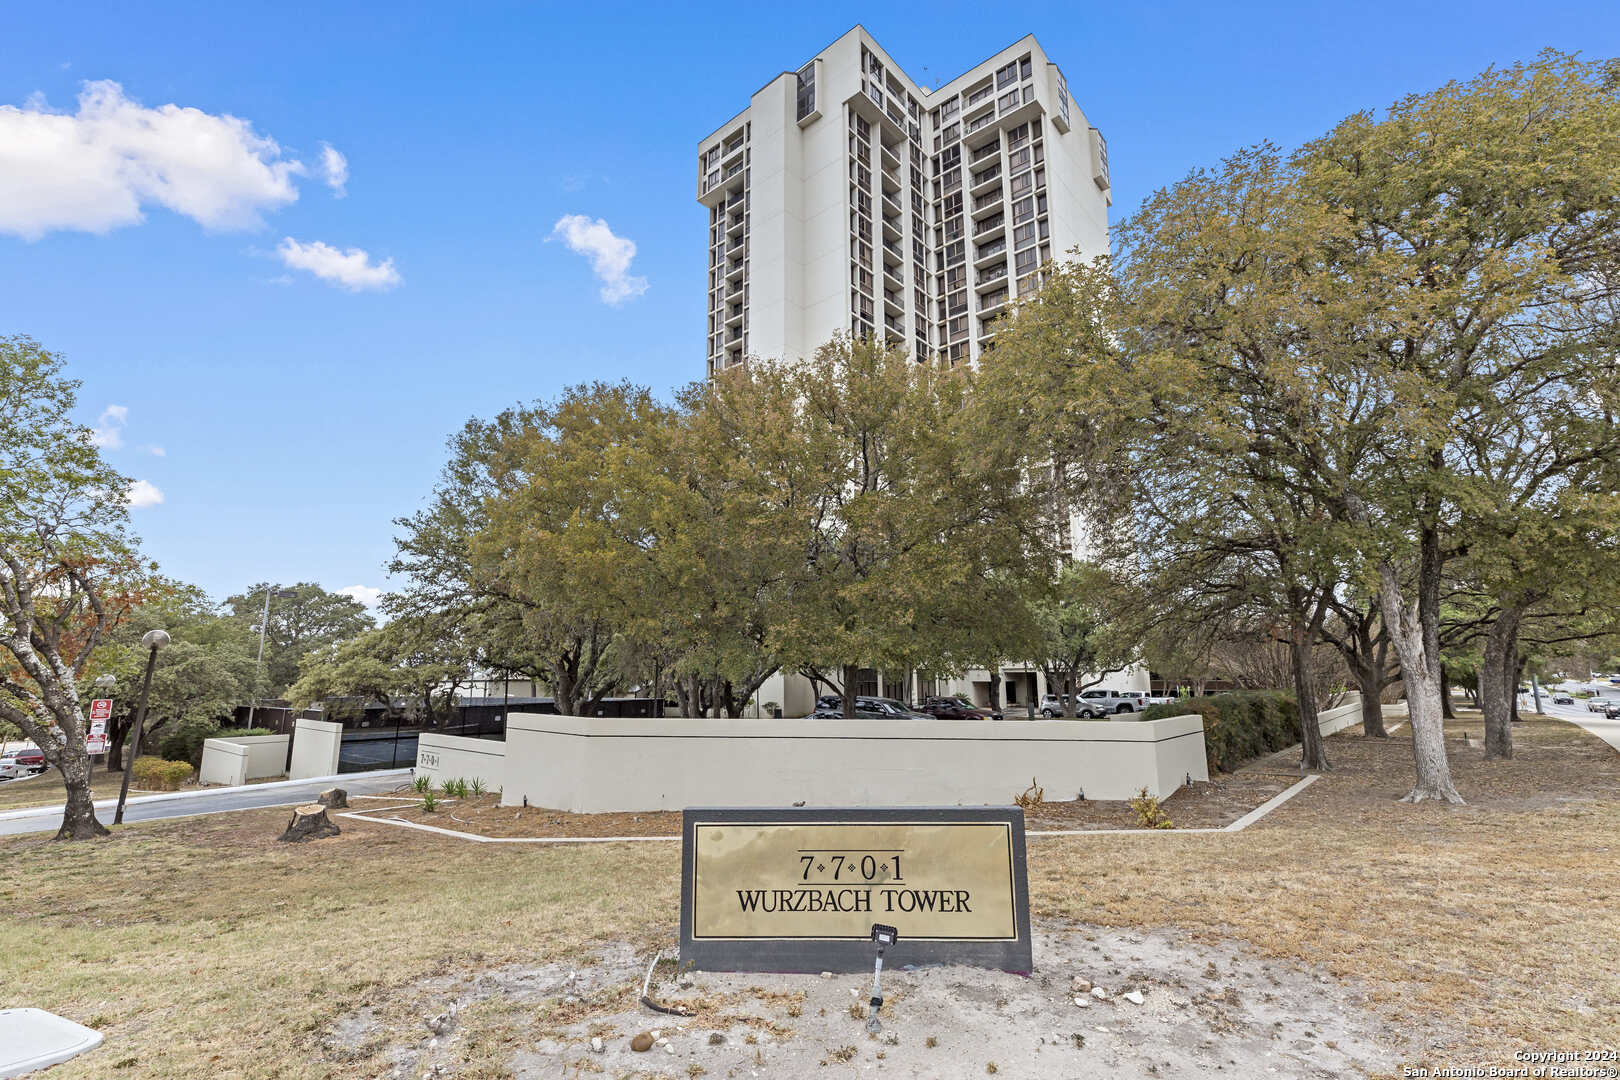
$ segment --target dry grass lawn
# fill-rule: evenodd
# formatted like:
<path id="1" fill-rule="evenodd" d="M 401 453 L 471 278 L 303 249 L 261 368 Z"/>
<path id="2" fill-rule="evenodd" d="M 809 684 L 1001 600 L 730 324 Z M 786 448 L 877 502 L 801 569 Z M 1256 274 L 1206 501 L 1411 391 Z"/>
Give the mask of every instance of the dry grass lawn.
<path id="1" fill-rule="evenodd" d="M 0 782 L 0 811 L 39 807 L 61 807 L 65 802 L 65 790 L 60 774 L 53 769 L 49 769 L 37 777 Z M 122 773 L 105 773 L 99 766 L 92 772 L 91 785 L 94 800 L 114 799 L 118 796 L 122 778 Z M 132 778 L 131 796 L 157 793 L 136 788 Z"/>
<path id="2" fill-rule="evenodd" d="M 40 1005 L 105 1031 L 105 1047 L 49 1073 L 55 1078 L 369 1077 L 390 1074 L 384 1041 L 335 1050 L 333 1022 L 362 1010 L 399 1038 L 418 1039 L 434 987 L 516 963 L 581 962 L 604 948 L 641 956 L 675 941 L 679 890 L 678 845 L 494 846 L 342 818 L 343 836 L 307 845 L 276 844 L 287 811 L 274 809 L 130 826 L 105 841 L 65 846 L 34 837 L 0 840 L 0 1006 Z M 1398 736 L 1384 743 L 1346 732 L 1328 743 L 1337 769 L 1245 833 L 1037 838 L 1030 841 L 1030 888 L 1037 918 L 1152 929 L 1178 927 L 1193 938 L 1245 942 L 1259 955 L 1311 963 L 1361 985 L 1393 1028 L 1444 1032 L 1428 1064 L 1509 1064 L 1514 1049 L 1620 1046 L 1620 919 L 1620 755 L 1566 723 L 1535 720 L 1515 728 L 1520 752 L 1512 762 L 1487 764 L 1459 738 L 1479 725 L 1462 721 L 1449 748 L 1467 808 L 1395 803 L 1411 781 L 1410 741 Z M 462 1019 L 463 1077 L 498 1077 L 534 1033 L 560 1021 L 558 1002 L 537 1008 L 514 1001 L 486 1003 Z"/>

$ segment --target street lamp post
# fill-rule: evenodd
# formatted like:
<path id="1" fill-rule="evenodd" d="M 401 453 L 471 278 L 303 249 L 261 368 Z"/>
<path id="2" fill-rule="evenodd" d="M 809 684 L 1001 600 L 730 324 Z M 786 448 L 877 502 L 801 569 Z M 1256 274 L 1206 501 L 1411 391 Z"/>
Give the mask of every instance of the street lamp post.
<path id="1" fill-rule="evenodd" d="M 250 704 L 250 711 L 247 723 L 247 729 L 252 730 L 256 709 L 257 693 L 262 667 L 262 661 L 272 589 L 267 583 L 260 627 L 260 639 L 257 653 L 255 675 L 255 695 Z M 275 590 L 275 597 L 284 599 L 293 598 L 297 595 L 296 589 Z"/>
<path id="2" fill-rule="evenodd" d="M 170 643 L 170 636 L 165 630 L 156 629 L 146 632 L 140 643 L 150 650 L 134 726 L 128 764 L 124 769 L 119 798 L 114 819 L 114 825 L 122 823 L 129 785 L 130 772 L 139 752 L 151 681 L 158 651 Z"/>
<path id="3" fill-rule="evenodd" d="M 110 673 L 99 676 L 93 681 L 93 685 L 106 696 L 110 698 L 112 689 L 116 682 L 116 677 Z M 105 761 L 107 772 L 112 770 L 113 761 L 110 751 L 111 744 L 109 735 L 107 744 L 108 748 Z M 110 718 L 107 722 L 110 727 Z"/>

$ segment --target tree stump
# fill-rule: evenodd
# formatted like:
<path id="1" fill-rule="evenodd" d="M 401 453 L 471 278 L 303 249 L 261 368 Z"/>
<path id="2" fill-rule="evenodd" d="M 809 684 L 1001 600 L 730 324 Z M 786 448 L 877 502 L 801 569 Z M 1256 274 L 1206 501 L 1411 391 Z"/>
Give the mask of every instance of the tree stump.
<path id="1" fill-rule="evenodd" d="M 330 809 L 345 809 L 349 807 L 347 799 L 346 790 L 341 788 L 333 788 L 321 793 L 318 799 L 319 804 Z"/>
<path id="2" fill-rule="evenodd" d="M 301 842 L 338 835 L 341 829 L 327 817 L 327 807 L 317 802 L 296 807 L 293 812 L 293 816 L 285 832 L 278 838 L 282 842 Z"/>

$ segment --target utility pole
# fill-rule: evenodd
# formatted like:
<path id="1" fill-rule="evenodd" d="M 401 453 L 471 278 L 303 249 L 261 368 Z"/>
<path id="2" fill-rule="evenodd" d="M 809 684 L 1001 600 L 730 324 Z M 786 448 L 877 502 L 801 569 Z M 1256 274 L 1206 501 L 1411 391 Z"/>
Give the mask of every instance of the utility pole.
<path id="1" fill-rule="evenodd" d="M 255 693 L 250 705 L 250 711 L 247 723 L 247 729 L 252 730 L 255 713 L 262 667 L 262 662 L 272 587 L 267 582 L 261 621 L 255 673 Z M 283 589 L 275 591 L 277 598 L 292 598 L 297 595 L 296 590 Z"/>

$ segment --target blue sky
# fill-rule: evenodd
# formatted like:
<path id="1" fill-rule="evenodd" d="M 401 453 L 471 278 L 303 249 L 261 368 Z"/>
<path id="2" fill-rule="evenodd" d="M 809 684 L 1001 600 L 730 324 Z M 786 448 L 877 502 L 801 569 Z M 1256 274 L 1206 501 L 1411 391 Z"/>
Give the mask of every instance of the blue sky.
<path id="1" fill-rule="evenodd" d="M 395 517 L 420 507 L 444 459 L 444 440 L 466 421 L 590 378 L 628 378 L 664 392 L 702 375 L 705 215 L 694 199 L 695 141 L 744 106 L 750 92 L 861 21 L 912 76 L 929 83 L 952 77 L 1030 31 L 1064 68 L 1074 98 L 1109 139 L 1116 221 L 1152 190 L 1257 139 L 1295 145 L 1349 113 L 1553 47 L 1606 56 L 1620 54 L 1620 4 L 1586 3 L 935 5 L 920 19 L 913 4 L 805 5 L 272 4 L 13 4 L 0 37 L 0 170 L 0 283 L 0 334 L 27 333 L 68 357 L 86 423 L 103 425 L 113 462 L 163 495 L 133 512 L 147 551 L 170 574 L 222 596 L 261 579 L 382 588 Z M 50 144 L 51 131 L 80 130 L 91 119 L 128 157 L 182 163 L 183 180 L 157 186 Z M 553 229 L 570 214 L 608 226 L 575 239 L 603 241 L 611 290 Z M 328 145 L 346 161 L 347 181 L 321 164 Z M 163 118 L 166 104 L 199 111 Z"/>

